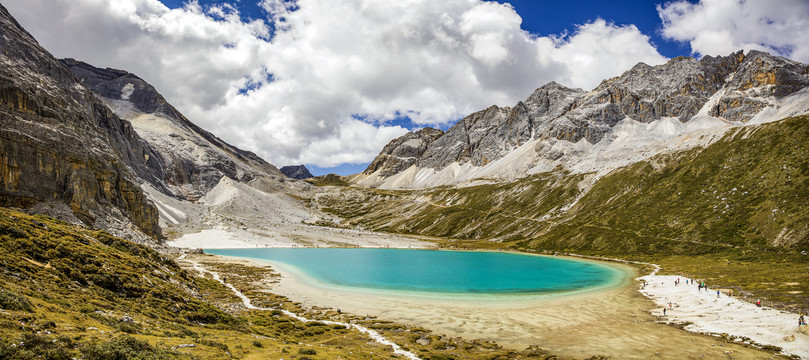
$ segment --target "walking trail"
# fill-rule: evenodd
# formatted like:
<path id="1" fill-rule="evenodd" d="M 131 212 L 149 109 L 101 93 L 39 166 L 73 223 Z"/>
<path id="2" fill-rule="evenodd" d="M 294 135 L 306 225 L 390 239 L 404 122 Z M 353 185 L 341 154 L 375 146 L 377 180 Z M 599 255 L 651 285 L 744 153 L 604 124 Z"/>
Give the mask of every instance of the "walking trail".
<path id="1" fill-rule="evenodd" d="M 217 272 L 209 270 L 196 261 L 185 259 L 185 254 L 177 260 L 183 260 L 192 263 L 195 270 L 202 274 L 207 273 L 212 275 L 213 279 L 221 283 L 230 289 L 235 295 L 241 299 L 245 307 L 256 310 L 268 311 L 272 311 L 276 310 L 280 311 L 286 315 L 304 323 L 315 321 L 326 324 L 331 325 L 345 326 L 347 328 L 353 328 L 369 336 L 374 341 L 380 344 L 392 347 L 394 354 L 400 355 L 412 360 L 422 360 L 413 353 L 405 350 L 393 342 L 385 338 L 376 331 L 356 324 L 324 320 L 319 320 L 309 319 L 298 315 L 287 310 L 282 309 L 258 307 L 252 304 L 251 300 L 245 295 L 231 284 L 224 282 Z"/>

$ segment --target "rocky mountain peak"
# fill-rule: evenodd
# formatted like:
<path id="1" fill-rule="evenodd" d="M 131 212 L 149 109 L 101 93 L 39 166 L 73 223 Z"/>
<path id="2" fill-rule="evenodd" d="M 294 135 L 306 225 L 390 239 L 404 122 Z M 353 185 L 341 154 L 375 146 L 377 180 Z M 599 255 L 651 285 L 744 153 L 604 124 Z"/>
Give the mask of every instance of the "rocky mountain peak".
<path id="1" fill-rule="evenodd" d="M 408 133 L 392 141 L 384 147 L 380 153 L 365 170 L 362 174 L 371 174 L 378 171 L 385 176 L 392 175 L 404 170 L 413 165 L 420 156 L 422 156 L 429 145 L 444 134 L 442 130 L 426 127 L 417 131 Z"/>
<path id="2" fill-rule="evenodd" d="M 534 91 L 525 101 L 524 105 L 535 113 L 537 123 L 546 123 L 551 120 L 560 116 L 566 112 L 569 111 L 575 100 L 585 93 L 582 89 L 572 89 L 559 84 L 555 82 L 551 82 Z"/>
<path id="3" fill-rule="evenodd" d="M 193 201 L 199 199 L 225 177 L 242 182 L 248 182 L 260 178 L 276 184 L 272 187 L 279 188 L 284 175 L 275 167 L 253 153 L 236 148 L 190 121 L 168 102 L 153 86 L 134 74 L 110 68 L 102 69 L 74 59 L 61 60 L 78 79 L 119 116 L 130 121 L 140 136 L 156 149 L 157 160 L 162 168 L 158 189 L 172 196 Z"/>
<path id="4" fill-rule="evenodd" d="M 301 180 L 310 178 L 314 177 L 308 170 L 305 165 L 298 165 L 296 166 L 285 166 L 279 169 L 284 175 L 290 178 L 295 179 Z"/>
<path id="5" fill-rule="evenodd" d="M 492 106 L 464 117 L 445 133 L 432 140 L 417 158 L 409 157 L 405 160 L 391 157 L 391 149 L 416 136 L 411 133 L 392 141 L 363 173 L 371 179 L 368 183 L 384 181 L 412 166 L 422 169 L 430 169 L 444 179 L 430 184 L 452 182 L 460 172 L 442 173 L 450 164 L 470 165 L 477 170 L 514 153 L 526 144 L 536 140 L 536 156 L 521 152 L 520 161 L 529 161 L 518 168 L 528 169 L 540 163 L 558 161 L 570 149 L 585 149 L 606 139 L 611 142 L 613 129 L 626 120 L 648 125 L 665 119 L 666 125 L 654 131 L 675 134 L 688 127 L 682 126 L 700 114 L 702 123 L 688 128 L 700 129 L 709 124 L 744 124 L 766 108 L 778 108 L 782 99 L 809 86 L 809 69 L 807 65 L 758 51 L 737 52 L 725 56 L 707 56 L 700 60 L 689 57 L 677 57 L 654 67 L 640 62 L 619 76 L 605 80 L 589 93 L 551 82 L 535 90 L 526 100 L 509 107 Z M 571 144 L 586 143 L 579 146 L 565 145 L 559 141 Z M 470 170 L 468 177 L 478 172 Z M 653 135 L 652 140 L 663 135 Z"/>
<path id="6" fill-rule="evenodd" d="M 135 75 L 123 70 L 108 68 L 102 69 L 71 58 L 59 60 L 66 65 L 77 79 L 86 87 L 102 98 L 123 100 L 131 102 L 135 109 L 148 114 L 159 112 L 174 117 L 178 117 L 174 110 L 152 85 Z"/>

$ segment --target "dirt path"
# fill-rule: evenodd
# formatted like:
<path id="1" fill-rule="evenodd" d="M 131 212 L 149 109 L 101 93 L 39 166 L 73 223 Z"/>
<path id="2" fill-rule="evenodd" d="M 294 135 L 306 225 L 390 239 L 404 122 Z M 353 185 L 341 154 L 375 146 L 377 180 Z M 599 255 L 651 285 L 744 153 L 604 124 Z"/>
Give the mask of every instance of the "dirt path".
<path id="1" fill-rule="evenodd" d="M 178 260 L 186 261 L 192 264 L 194 269 L 202 275 L 206 273 L 211 275 L 215 281 L 220 282 L 231 290 L 235 295 L 241 299 L 245 307 L 249 309 L 267 311 L 272 311 L 277 310 L 292 318 L 305 323 L 314 321 L 330 325 L 344 326 L 348 329 L 353 328 L 370 337 L 373 341 L 386 346 L 391 346 L 394 354 L 400 355 L 412 360 L 422 360 L 411 352 L 403 349 L 400 346 L 385 338 L 376 331 L 356 324 L 347 323 L 325 320 L 321 320 L 309 319 L 298 315 L 287 310 L 282 309 L 258 307 L 252 304 L 251 300 L 234 286 L 224 281 L 217 272 L 207 269 L 200 263 L 186 258 L 184 253 Z"/>

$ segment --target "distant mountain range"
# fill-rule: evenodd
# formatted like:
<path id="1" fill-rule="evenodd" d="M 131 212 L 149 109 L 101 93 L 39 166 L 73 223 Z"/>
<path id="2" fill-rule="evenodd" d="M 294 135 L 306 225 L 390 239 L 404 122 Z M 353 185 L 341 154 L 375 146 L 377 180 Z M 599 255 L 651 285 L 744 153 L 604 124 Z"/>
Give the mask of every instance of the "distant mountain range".
<path id="1" fill-rule="evenodd" d="M 313 176 L 309 171 L 304 165 L 298 165 L 296 166 L 285 166 L 280 169 L 281 172 L 288 177 L 294 179 L 307 179 L 313 177 Z"/>
<path id="2" fill-rule="evenodd" d="M 429 128 L 409 133 L 389 143 L 362 174 L 351 177 L 354 182 L 362 186 L 388 188 L 427 188 L 436 186 L 515 179 L 542 172 L 562 170 L 577 173 L 605 173 L 665 151 L 705 145 L 733 126 L 766 122 L 809 112 L 809 65 L 757 51 L 738 52 L 723 57 L 707 56 L 700 60 L 681 56 L 655 67 L 640 63 L 620 76 L 605 80 L 591 92 L 568 88 L 553 82 L 539 88 L 525 100 L 511 107 L 491 107 L 463 118 L 446 132 Z"/>

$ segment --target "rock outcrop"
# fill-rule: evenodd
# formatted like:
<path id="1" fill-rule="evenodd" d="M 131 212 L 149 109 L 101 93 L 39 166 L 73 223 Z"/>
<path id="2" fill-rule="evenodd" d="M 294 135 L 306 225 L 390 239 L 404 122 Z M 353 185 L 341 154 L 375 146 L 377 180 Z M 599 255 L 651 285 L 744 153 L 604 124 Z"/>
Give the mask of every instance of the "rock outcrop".
<path id="1" fill-rule="evenodd" d="M 699 115 L 704 123 L 690 127 L 698 130 L 710 123 L 744 124 L 766 108 L 778 108 L 782 99 L 809 86 L 809 65 L 755 51 L 744 53 L 740 51 L 724 57 L 705 57 L 700 60 L 681 56 L 657 67 L 640 63 L 621 75 L 604 81 L 591 92 L 568 88 L 553 82 L 538 89 L 527 99 L 511 107 L 494 106 L 467 116 L 442 134 L 431 129 L 426 130 L 431 136 L 420 135 L 423 130 L 393 140 L 355 181 L 372 187 L 414 166 L 416 170 L 403 175 L 415 179 L 412 174 L 420 173 L 419 180 L 438 173 L 452 164 L 458 164 L 451 174 L 441 174 L 442 181 L 425 182 L 433 185 L 453 183 L 448 177 L 457 176 L 460 168 L 467 164 L 475 168 L 482 168 L 495 161 L 514 154 L 516 150 L 534 140 L 535 157 L 521 155 L 527 163 L 519 166 L 519 171 L 560 158 L 570 149 L 585 149 L 607 138 L 615 138 L 613 131 L 619 123 L 650 124 L 661 120 L 665 123 L 653 131 L 664 131 L 663 127 L 670 128 L 672 133 L 685 130 L 687 123 Z M 497 176 L 491 171 L 473 171 L 465 166 L 466 176 Z M 416 180 L 395 181 L 396 185 L 411 184 Z"/>
<path id="2" fill-rule="evenodd" d="M 369 174 L 379 171 L 382 176 L 389 176 L 402 171 L 414 164 L 424 153 L 428 147 L 438 138 L 445 134 L 443 131 L 427 127 L 415 132 L 410 132 L 390 142 L 372 162 L 363 173 Z"/>
<path id="3" fill-rule="evenodd" d="M 0 108 L 0 206 L 16 207 L 29 209 L 41 204 L 54 204 L 58 207 L 66 207 L 71 214 L 64 214 L 70 220 L 79 219 L 86 224 L 106 228 L 122 236 L 130 223 L 152 238 L 161 238 L 157 211 L 141 190 L 138 178 L 157 183 L 162 176 L 156 154 L 152 148 L 138 136 L 129 122 L 121 119 L 76 80 L 70 71 L 37 43 L 35 39 L 18 24 L 4 7 L 0 6 Z"/>
<path id="4" fill-rule="evenodd" d="M 300 180 L 307 179 L 313 177 L 313 176 L 306 167 L 305 165 L 299 165 L 295 166 L 285 166 L 279 169 L 284 175 L 292 179 L 296 179 Z"/>
<path id="5" fill-rule="evenodd" d="M 110 69 L 101 69 L 73 59 L 62 60 L 79 80 L 120 117 L 131 122 L 135 130 L 154 149 L 158 159 L 150 177 L 158 179 L 158 190 L 177 198 L 194 201 L 200 198 L 217 184 L 223 176 L 241 182 L 262 181 L 264 189 L 281 188 L 284 175 L 275 167 L 253 153 L 236 148 L 191 122 L 159 94 L 154 87 L 135 75 L 122 70 Z"/>

